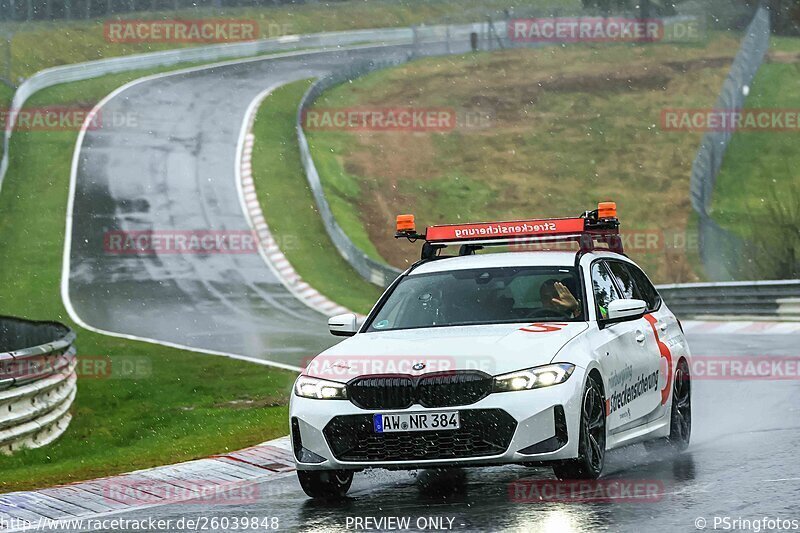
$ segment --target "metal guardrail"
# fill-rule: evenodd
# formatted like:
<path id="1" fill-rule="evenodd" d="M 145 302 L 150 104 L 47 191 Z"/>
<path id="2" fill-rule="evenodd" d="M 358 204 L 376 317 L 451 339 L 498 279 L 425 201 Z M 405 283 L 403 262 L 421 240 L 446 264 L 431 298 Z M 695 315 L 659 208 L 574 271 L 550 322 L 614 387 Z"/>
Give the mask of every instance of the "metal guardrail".
<path id="1" fill-rule="evenodd" d="M 438 54 L 442 55 L 463 53 L 469 50 L 469 38 L 471 33 L 481 34 L 486 32 L 483 28 L 487 23 L 475 23 L 455 26 L 441 26 L 415 27 L 411 29 L 412 35 L 411 45 L 406 56 L 395 60 L 358 62 L 348 69 L 318 80 L 307 90 L 300 103 L 296 118 L 296 132 L 298 140 L 301 161 L 321 218 L 328 233 L 336 249 L 345 260 L 366 280 L 381 287 L 387 287 L 402 271 L 381 261 L 373 259 L 354 244 L 338 224 L 328 202 L 309 148 L 308 142 L 302 127 L 302 118 L 305 112 L 326 89 L 376 70 L 399 65 L 415 57 Z M 488 49 L 490 45 L 485 40 L 478 43 L 481 48 Z M 440 45 L 436 52 L 431 52 L 430 45 Z"/>
<path id="2" fill-rule="evenodd" d="M 0 317 L 0 453 L 11 453 L 23 447 L 32 448 L 43 446 L 53 441 L 65 431 L 71 419 L 69 410 L 77 391 L 75 333 L 68 327 L 56 322 L 38 322 L 9 317 Z"/>
<path id="3" fill-rule="evenodd" d="M 708 132 L 704 135 L 697 155 L 693 163 L 690 181 L 690 199 L 692 207 L 699 217 L 698 226 L 701 259 L 708 279 L 719 280 L 736 279 L 740 257 L 747 256 L 743 252 L 744 243 L 742 239 L 722 228 L 709 215 L 715 184 L 729 143 L 734 133 L 732 129 L 721 131 Z M 762 7 L 757 10 L 747 30 L 739 51 L 736 56 L 713 109 L 735 111 L 743 108 L 746 97 L 744 87 L 749 87 L 762 63 L 769 46 L 770 34 L 770 20 L 768 11 Z"/>
<path id="4" fill-rule="evenodd" d="M 515 43 L 509 38 L 507 22 L 488 21 L 457 25 L 417 26 L 411 28 L 412 40 L 409 56 L 404 61 L 386 62 L 366 62 L 355 65 L 350 69 L 316 81 L 308 90 L 301 101 L 296 118 L 296 127 L 301 161 L 311 190 L 324 225 L 335 247 L 340 254 L 362 278 L 381 287 L 386 287 L 400 274 L 402 270 L 370 257 L 352 242 L 336 221 L 326 197 L 302 127 L 302 118 L 305 112 L 326 89 L 376 70 L 393 66 L 420 56 L 459 54 L 467 52 L 470 48 L 469 41 L 472 34 L 478 35 L 477 45 L 479 50 L 492 50 L 517 46 L 540 47 L 560 43 Z M 695 19 L 686 15 L 662 18 L 665 25 Z M 440 45 L 437 51 L 430 51 L 431 45 Z"/>
<path id="5" fill-rule="evenodd" d="M 680 316 L 715 315 L 767 317 L 782 317 L 788 319 L 800 319 L 800 280 L 788 280 L 784 281 L 759 281 L 662 285 L 656 287 L 673 312 Z"/>
<path id="6" fill-rule="evenodd" d="M 104 75 L 134 70 L 173 66 L 180 63 L 221 61 L 226 59 L 251 57 L 269 53 L 302 49 L 336 47 L 366 43 L 409 44 L 413 42 L 413 32 L 411 28 L 379 28 L 373 29 L 286 36 L 255 41 L 203 46 L 116 57 L 50 68 L 38 72 L 21 84 L 15 93 L 8 111 L 3 144 L 3 156 L 0 162 L 0 191 L 9 165 L 9 145 L 16 121 L 16 115 L 32 95 L 41 90 L 58 84 L 84 80 Z"/>
<path id="7" fill-rule="evenodd" d="M 370 282 L 381 287 L 387 287 L 402 271 L 385 263 L 372 259 L 351 241 L 336 220 L 325 195 L 315 164 L 311 155 L 307 139 L 302 127 L 302 118 L 305 111 L 323 91 L 347 79 L 372 70 L 390 65 L 382 63 L 380 67 L 376 64 L 367 63 L 359 65 L 350 71 L 321 79 L 312 84 L 303 97 L 298 109 L 296 121 L 296 130 L 301 161 L 320 216 L 329 236 L 338 252 L 360 276 Z"/>

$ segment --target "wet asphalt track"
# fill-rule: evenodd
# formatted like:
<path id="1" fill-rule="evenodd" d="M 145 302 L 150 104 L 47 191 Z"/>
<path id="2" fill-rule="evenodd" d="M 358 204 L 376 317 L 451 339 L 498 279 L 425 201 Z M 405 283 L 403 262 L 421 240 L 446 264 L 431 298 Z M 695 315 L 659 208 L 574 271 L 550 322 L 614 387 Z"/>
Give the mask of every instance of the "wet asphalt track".
<path id="1" fill-rule="evenodd" d="M 103 241 L 108 232 L 154 231 L 159 232 L 204 230 L 237 232 L 249 230 L 238 195 L 234 170 L 238 137 L 248 105 L 265 88 L 311 77 L 319 77 L 357 61 L 407 56 L 408 47 L 391 47 L 274 58 L 163 77 L 133 85 L 107 101 L 100 110 L 101 126 L 87 131 L 82 144 L 76 175 L 70 262 L 69 296 L 76 313 L 86 324 L 102 330 L 295 365 L 334 343 L 334 338 L 328 334 L 324 317 L 299 301 L 283 286 L 257 253 L 229 254 L 186 254 L 164 253 L 135 255 L 108 253 Z M 432 45 L 425 52 L 443 53 L 442 46 Z M 298 175 L 298 186 L 304 186 L 305 176 Z"/>
<path id="2" fill-rule="evenodd" d="M 363 56 L 373 57 L 405 51 L 336 52 L 304 58 L 274 59 L 167 77 L 134 86 L 109 101 L 102 111 L 137 117 L 135 122 L 88 131 L 83 145 L 77 175 L 69 293 L 77 314 L 88 324 L 106 330 L 293 364 L 333 342 L 325 331 L 324 318 L 291 297 L 257 254 L 120 256 L 103 253 L 103 233 L 112 230 L 247 230 L 233 175 L 236 142 L 247 105 L 265 86 L 321 75 Z M 336 531 L 348 528 L 348 518 L 410 517 L 415 530 L 419 517 L 452 519 L 454 531 L 696 531 L 695 518 L 704 516 L 711 531 L 714 516 L 800 518 L 800 471 L 797 448 L 800 443 L 799 384 L 795 381 L 697 381 L 694 385 L 694 427 L 692 447 L 680 456 L 648 454 L 640 445 L 610 454 L 606 468 L 606 478 L 661 481 L 665 491 L 655 503 L 516 503 L 509 499 L 509 483 L 524 477 L 551 478 L 550 470 L 513 467 L 465 470 L 465 475 L 376 471 L 358 474 L 346 502 L 320 503 L 306 499 L 293 475 L 260 486 L 258 502 L 235 506 L 184 503 L 128 512 L 113 516 L 132 519 L 228 516 L 278 517 L 281 530 Z M 796 337 L 694 335 L 689 339 L 695 355 L 797 354 Z"/>
<path id="3" fill-rule="evenodd" d="M 452 531 L 524 531 L 562 533 L 577 531 L 642 531 L 665 532 L 696 531 L 695 521 L 699 516 L 708 520 L 708 531 L 713 530 L 713 517 L 800 519 L 800 463 L 797 450 L 800 443 L 800 383 L 793 381 L 741 381 L 697 380 L 693 383 L 693 435 L 691 447 L 684 454 L 648 453 L 641 444 L 609 454 L 604 476 L 608 479 L 657 481 L 663 488 L 655 502 L 633 503 L 516 503 L 509 498 L 509 484 L 523 478 L 552 479 L 549 468 L 503 467 L 465 470 L 463 475 L 449 474 L 375 471 L 358 474 L 346 501 L 322 503 L 305 498 L 294 475 L 259 485 L 257 502 L 241 505 L 173 504 L 112 516 L 127 519 L 172 519 L 210 517 L 278 517 L 281 531 L 345 531 L 353 518 L 410 517 L 412 527 L 421 518 L 454 519 Z M 695 355 L 739 356 L 756 355 L 797 356 L 796 337 L 693 335 L 689 340 Z"/>

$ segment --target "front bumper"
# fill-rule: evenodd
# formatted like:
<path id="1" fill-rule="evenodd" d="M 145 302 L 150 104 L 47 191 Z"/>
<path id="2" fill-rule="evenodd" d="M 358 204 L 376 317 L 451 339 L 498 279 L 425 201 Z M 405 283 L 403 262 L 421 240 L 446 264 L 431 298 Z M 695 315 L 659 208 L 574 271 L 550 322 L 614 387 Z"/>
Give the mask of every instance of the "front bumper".
<path id="1" fill-rule="evenodd" d="M 577 438 L 580 420 L 580 402 L 585 380 L 585 370 L 577 368 L 565 383 L 535 390 L 491 394 L 471 405 L 445 408 L 427 408 L 417 405 L 401 410 L 363 409 L 346 400 L 316 400 L 291 396 L 290 415 L 295 460 L 298 470 L 318 470 L 379 468 L 402 469 L 455 466 L 469 466 L 556 461 L 576 457 L 578 449 Z M 371 428 L 372 414 L 380 413 L 445 412 L 459 410 L 462 420 L 462 429 L 454 431 L 408 432 L 375 435 Z"/>

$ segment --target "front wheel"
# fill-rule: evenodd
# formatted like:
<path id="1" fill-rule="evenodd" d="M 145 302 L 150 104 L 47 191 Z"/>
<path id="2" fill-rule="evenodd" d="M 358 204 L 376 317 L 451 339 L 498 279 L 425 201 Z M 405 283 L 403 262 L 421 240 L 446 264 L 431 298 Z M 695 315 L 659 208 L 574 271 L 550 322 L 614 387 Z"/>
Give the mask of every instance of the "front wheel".
<path id="1" fill-rule="evenodd" d="M 589 377 L 583 395 L 580 425 L 578 457 L 573 459 L 554 464 L 553 469 L 556 476 L 561 480 L 595 479 L 599 477 L 603 469 L 606 439 L 606 432 L 605 401 L 601 385 L 594 377 Z"/>
<path id="2" fill-rule="evenodd" d="M 306 471 L 298 470 L 297 473 L 300 484 L 303 490 L 309 497 L 316 498 L 340 498 L 344 497 L 352 484 L 353 476 L 353 471 Z"/>

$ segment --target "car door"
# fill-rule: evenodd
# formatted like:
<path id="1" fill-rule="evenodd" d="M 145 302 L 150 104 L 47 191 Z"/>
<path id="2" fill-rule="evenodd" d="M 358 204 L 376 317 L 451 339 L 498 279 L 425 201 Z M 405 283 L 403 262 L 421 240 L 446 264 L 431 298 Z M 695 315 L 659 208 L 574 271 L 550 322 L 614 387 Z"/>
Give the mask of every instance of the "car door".
<path id="1" fill-rule="evenodd" d="M 596 356 L 605 380 L 605 385 L 607 426 L 610 432 L 630 422 L 632 413 L 627 406 L 622 406 L 618 399 L 621 389 L 635 374 L 628 354 L 633 351 L 635 344 L 635 329 L 625 322 L 603 326 L 601 321 L 607 317 L 607 308 L 611 302 L 622 298 L 612 275 L 603 261 L 597 260 L 591 264 L 591 286 L 595 304 L 595 310 L 598 321 L 598 330 L 595 344 Z"/>
<path id="2" fill-rule="evenodd" d="M 665 363 L 662 353 L 664 348 L 658 333 L 666 327 L 666 322 L 656 315 L 656 303 L 652 293 L 636 280 L 644 275 L 636 266 L 624 261 L 607 260 L 606 263 L 623 298 L 643 299 L 648 305 L 648 311 L 642 318 L 629 322 L 635 333 L 636 346 L 630 354 L 630 362 L 636 369 L 632 386 L 634 393 L 626 393 L 626 397 L 636 396 L 633 420 L 644 422 L 660 417 L 662 409 L 662 392 L 668 384 L 670 374 Z"/>
<path id="3" fill-rule="evenodd" d="M 598 358 L 606 378 L 606 404 L 607 424 L 610 432 L 630 426 L 635 426 L 644 422 L 654 409 L 658 407 L 657 395 L 658 383 L 658 361 L 647 349 L 647 321 L 643 318 L 615 323 L 602 326 L 602 319 L 607 317 L 606 310 L 611 301 L 627 296 L 623 291 L 605 260 L 597 260 L 591 266 L 591 281 L 600 328 L 599 342 L 596 346 Z"/>
<path id="4" fill-rule="evenodd" d="M 660 393 L 661 403 L 666 413 L 669 407 L 670 393 L 673 383 L 675 366 L 680 357 L 688 357 L 689 354 L 684 335 L 679 322 L 672 312 L 664 305 L 658 292 L 644 272 L 635 265 L 627 263 L 626 266 L 637 288 L 640 298 L 648 302 L 648 312 L 645 316 L 649 323 L 657 344 L 657 348 L 660 359 Z"/>

